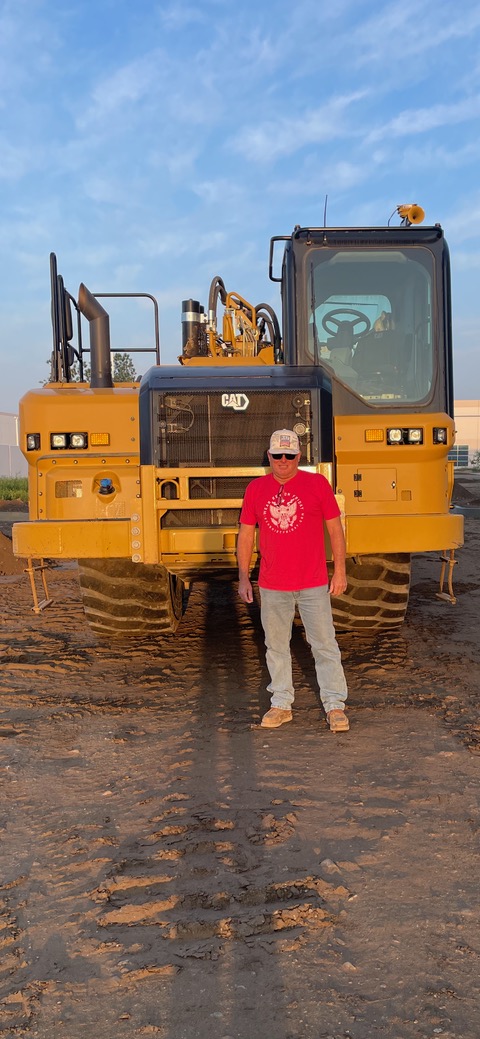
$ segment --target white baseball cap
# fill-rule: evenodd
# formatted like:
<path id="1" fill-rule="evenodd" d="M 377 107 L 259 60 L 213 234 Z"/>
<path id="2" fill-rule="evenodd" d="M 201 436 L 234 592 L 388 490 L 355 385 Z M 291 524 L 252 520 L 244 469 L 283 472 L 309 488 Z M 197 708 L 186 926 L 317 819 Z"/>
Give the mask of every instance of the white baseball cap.
<path id="1" fill-rule="evenodd" d="M 276 453 L 281 451 L 294 454 L 298 454 L 300 451 L 300 446 L 297 434 L 291 430 L 286 429 L 282 429 L 273 432 L 270 439 L 269 452 Z"/>

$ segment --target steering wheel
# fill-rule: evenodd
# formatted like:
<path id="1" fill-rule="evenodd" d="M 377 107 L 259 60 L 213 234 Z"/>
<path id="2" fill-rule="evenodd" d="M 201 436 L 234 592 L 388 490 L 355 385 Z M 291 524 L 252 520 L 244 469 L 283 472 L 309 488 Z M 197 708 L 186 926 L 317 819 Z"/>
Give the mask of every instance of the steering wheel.
<path id="1" fill-rule="evenodd" d="M 367 334 L 371 328 L 371 323 L 368 317 L 360 311 L 348 308 L 338 308 L 331 311 L 322 318 L 322 326 L 326 332 L 333 336 L 337 335 L 341 325 L 348 323 L 351 327 L 353 335 L 355 326 L 362 323 L 366 326 L 363 330 L 355 334 L 355 338 L 359 338 Z M 335 317 L 338 315 L 353 315 L 354 321 L 345 322 L 344 318 Z M 328 326 L 333 325 L 333 329 Z"/>

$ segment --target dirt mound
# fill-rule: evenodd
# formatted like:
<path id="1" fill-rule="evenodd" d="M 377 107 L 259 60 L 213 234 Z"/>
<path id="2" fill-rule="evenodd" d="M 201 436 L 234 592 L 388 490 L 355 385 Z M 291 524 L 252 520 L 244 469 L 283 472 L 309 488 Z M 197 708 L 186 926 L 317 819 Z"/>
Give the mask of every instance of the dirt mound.
<path id="1" fill-rule="evenodd" d="M 0 512 L 23 512 L 28 513 L 28 503 L 25 502 L 19 499 L 12 499 L 10 500 L 0 499 Z"/>
<path id="2" fill-rule="evenodd" d="M 15 558 L 13 554 L 12 543 L 11 539 L 0 531 L 0 576 L 7 576 L 21 574 L 25 568 L 26 564 L 25 560 Z"/>
<path id="3" fill-rule="evenodd" d="M 480 506 L 480 479 L 465 477 L 463 480 L 456 477 L 452 499 L 454 504 L 475 507 Z"/>

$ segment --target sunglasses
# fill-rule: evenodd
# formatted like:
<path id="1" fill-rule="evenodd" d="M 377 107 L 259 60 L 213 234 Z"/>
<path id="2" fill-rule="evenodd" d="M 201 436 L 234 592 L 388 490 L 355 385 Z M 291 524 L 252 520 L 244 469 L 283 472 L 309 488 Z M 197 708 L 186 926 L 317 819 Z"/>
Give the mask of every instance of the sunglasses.
<path id="1" fill-rule="evenodd" d="M 270 452 L 271 458 L 275 460 L 281 460 L 283 457 L 287 460 L 293 460 L 297 457 L 295 453 L 274 453 Z"/>

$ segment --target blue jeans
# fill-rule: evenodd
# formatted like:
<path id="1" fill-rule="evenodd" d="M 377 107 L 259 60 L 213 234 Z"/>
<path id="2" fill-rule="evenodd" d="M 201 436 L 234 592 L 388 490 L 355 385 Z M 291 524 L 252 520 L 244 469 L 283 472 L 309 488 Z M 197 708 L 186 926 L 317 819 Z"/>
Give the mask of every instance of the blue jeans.
<path id="1" fill-rule="evenodd" d="M 294 615 L 297 606 L 314 659 L 321 700 L 326 713 L 335 708 L 343 709 L 348 693 L 339 648 L 335 636 L 328 585 L 294 591 L 280 591 L 260 588 L 261 602 L 261 620 L 265 635 L 266 661 L 271 680 L 267 690 L 271 693 L 271 705 L 284 709 L 290 709 L 294 700 L 290 644 Z"/>

